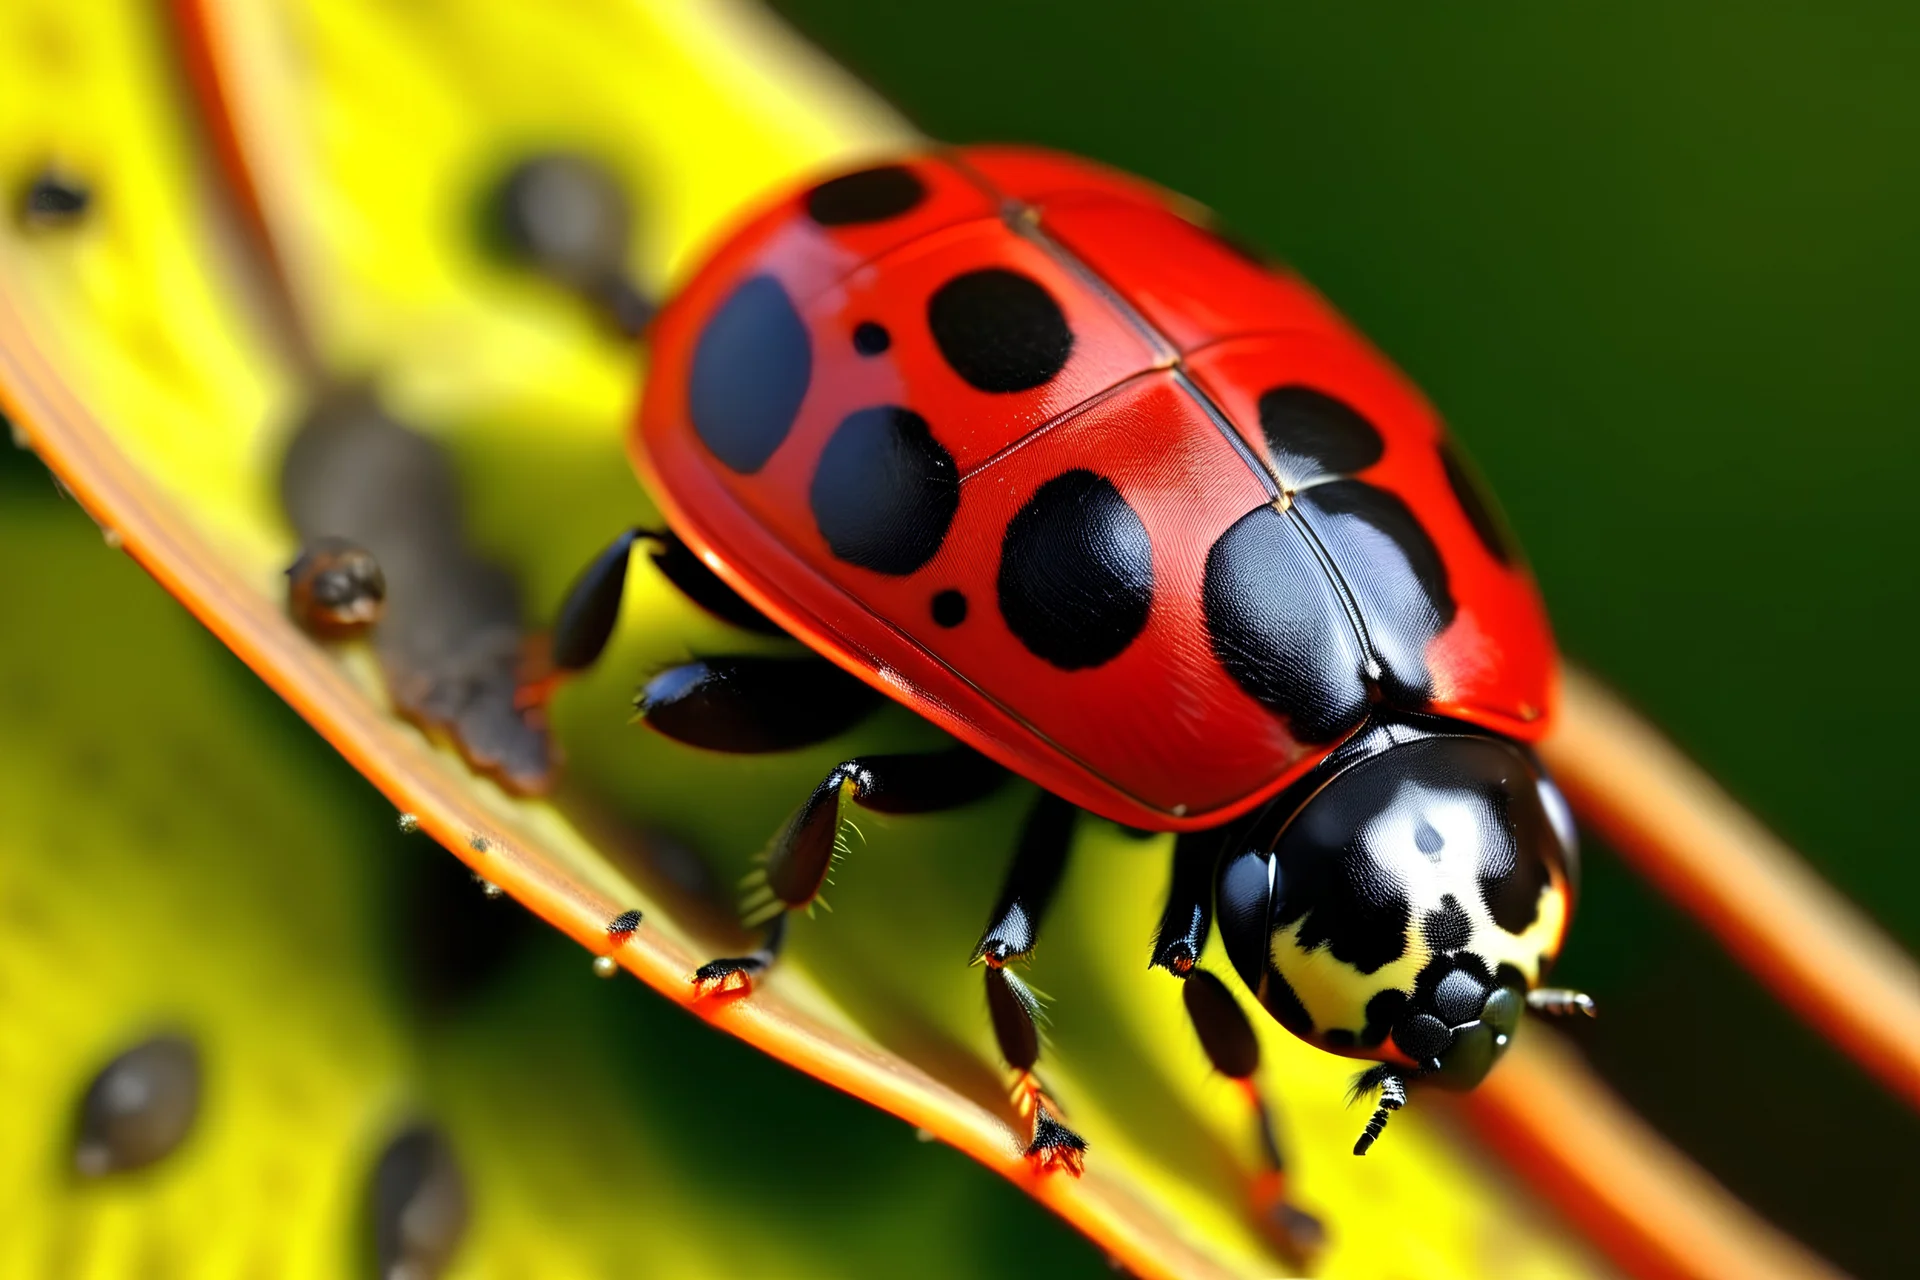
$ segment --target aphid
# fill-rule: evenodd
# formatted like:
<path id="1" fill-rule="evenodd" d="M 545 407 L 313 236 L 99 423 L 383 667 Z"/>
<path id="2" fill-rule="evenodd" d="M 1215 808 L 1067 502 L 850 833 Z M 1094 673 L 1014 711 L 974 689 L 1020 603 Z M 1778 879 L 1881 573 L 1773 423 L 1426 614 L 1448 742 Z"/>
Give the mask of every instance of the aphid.
<path id="1" fill-rule="evenodd" d="M 450 1145 L 439 1128 L 421 1123 L 401 1130 L 382 1151 L 372 1177 L 370 1211 L 378 1276 L 383 1280 L 431 1280 L 441 1274 L 452 1260 L 465 1233 L 470 1215 L 470 1196 Z"/>
<path id="2" fill-rule="evenodd" d="M 1530 576 L 1429 406 L 1309 288 L 1239 252 L 1147 185 L 1068 158 L 1019 149 L 963 149 L 849 173 L 779 201 L 724 244 L 658 317 L 633 456 L 670 527 L 622 535 L 582 575 L 562 610 L 552 648 L 563 670 L 591 664 L 613 630 L 633 540 L 644 537 L 671 581 L 719 617 L 785 629 L 828 661 L 706 655 L 651 680 L 638 701 L 639 719 L 673 738 L 725 752 L 789 751 L 843 732 L 885 695 L 926 716 L 960 741 L 939 754 L 863 756 L 832 769 L 776 835 L 749 918 L 771 921 L 759 951 L 706 964 L 693 977 L 701 991 L 745 991 L 778 953 L 786 912 L 814 900 L 831 863 L 846 805 L 917 814 L 975 802 L 1014 771 L 1043 787 L 976 951 L 1002 1056 L 1027 1091 L 1035 1163 L 1077 1170 L 1084 1151 L 1037 1080 L 1036 1002 L 1009 968 L 1033 952 L 1082 810 L 1143 831 L 1176 831 L 1173 883 L 1151 962 L 1186 981 L 1192 1023 L 1217 1068 L 1245 1080 L 1258 1061 L 1239 1003 L 1196 965 L 1216 915 L 1234 968 L 1270 1015 L 1311 1044 L 1376 1063 L 1356 1084 L 1382 1099 L 1356 1151 L 1365 1151 L 1413 1082 L 1471 1088 L 1509 1044 L 1524 1006 L 1558 1013 L 1590 1001 L 1539 987 L 1565 935 L 1577 876 L 1575 834 L 1566 806 L 1530 748 L 1550 722 L 1554 647 Z"/>
<path id="3" fill-rule="evenodd" d="M 198 1051 L 191 1041 L 179 1035 L 160 1035 L 128 1049 L 109 1062 L 91 1082 L 81 1103 L 74 1150 L 74 1168 L 85 1177 L 98 1177 L 148 1166 L 171 1154 L 191 1132 L 201 1101 L 201 1069 Z"/>
<path id="4" fill-rule="evenodd" d="M 380 619 L 386 600 L 386 579 L 377 560 L 367 549 L 340 537 L 322 537 L 308 542 L 288 572 L 288 612 L 304 631 L 324 639 L 346 639 L 363 633 Z"/>
<path id="5" fill-rule="evenodd" d="M 635 908 L 623 912 L 608 923 L 606 931 L 610 939 L 619 942 L 628 938 L 637 930 L 643 919 L 642 913 Z"/>

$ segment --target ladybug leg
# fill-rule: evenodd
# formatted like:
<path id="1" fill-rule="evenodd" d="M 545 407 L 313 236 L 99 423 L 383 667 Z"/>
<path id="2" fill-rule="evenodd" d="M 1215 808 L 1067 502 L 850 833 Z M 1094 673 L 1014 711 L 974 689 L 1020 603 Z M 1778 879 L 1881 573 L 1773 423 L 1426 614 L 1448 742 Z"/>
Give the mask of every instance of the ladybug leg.
<path id="1" fill-rule="evenodd" d="M 828 741 L 853 727 L 884 703 L 884 695 L 825 660 L 810 656 L 795 657 L 747 655 L 709 657 L 670 668 L 647 682 L 635 699 L 637 718 L 647 726 L 678 741 L 711 750 L 748 754 L 783 752 Z"/>
<path id="2" fill-rule="evenodd" d="M 1033 1073 L 1041 1048 L 1039 1025 L 1045 1019 L 1038 996 L 1008 965 L 1028 958 L 1037 944 L 1039 929 L 1064 872 L 1078 812 L 1067 801 L 1043 792 L 1029 815 L 998 900 L 973 955 L 973 963 L 982 964 L 990 1018 L 1003 1059 L 1017 1073 L 1016 1094 L 1023 1114 L 1031 1113 L 1034 1131 L 1025 1155 L 1040 1169 L 1061 1169 L 1077 1177 L 1083 1169 L 1087 1142 L 1055 1117 L 1056 1107 Z"/>
<path id="3" fill-rule="evenodd" d="M 776 834 L 746 908 L 750 924 L 772 919 L 768 943 L 750 956 L 717 960 L 698 969 L 692 980 L 701 996 L 748 990 L 753 976 L 767 968 L 776 954 L 788 911 L 813 903 L 823 887 L 840 848 L 843 809 L 847 800 L 877 812 L 902 814 L 927 813 L 960 807 L 987 795 L 1007 779 L 1006 770 L 971 749 L 957 745 L 941 752 L 868 756 L 847 760 L 831 770 Z"/>
<path id="4" fill-rule="evenodd" d="M 1244 1010 L 1223 981 L 1197 964 L 1211 932 L 1214 871 L 1223 845 L 1218 833 L 1200 832 L 1181 835 L 1176 844 L 1168 899 L 1156 937 L 1150 967 L 1162 968 L 1183 980 L 1183 1002 L 1198 1039 L 1215 1069 L 1239 1085 L 1253 1113 L 1263 1167 L 1253 1186 L 1254 1208 L 1261 1222 L 1291 1259 L 1304 1262 L 1324 1244 L 1325 1230 L 1317 1218 L 1293 1206 L 1286 1196 L 1286 1170 L 1272 1112 L 1255 1078 L 1260 1062 L 1260 1046 Z"/>
<path id="5" fill-rule="evenodd" d="M 781 629 L 735 592 L 670 530 L 659 531 L 634 528 L 621 533 L 580 572 L 563 602 L 551 636 L 549 661 L 557 673 L 570 674 L 585 670 L 598 660 L 613 632 L 619 616 L 633 546 L 637 542 L 647 543 L 651 562 L 687 598 L 721 620 L 760 634 L 782 634 Z"/>

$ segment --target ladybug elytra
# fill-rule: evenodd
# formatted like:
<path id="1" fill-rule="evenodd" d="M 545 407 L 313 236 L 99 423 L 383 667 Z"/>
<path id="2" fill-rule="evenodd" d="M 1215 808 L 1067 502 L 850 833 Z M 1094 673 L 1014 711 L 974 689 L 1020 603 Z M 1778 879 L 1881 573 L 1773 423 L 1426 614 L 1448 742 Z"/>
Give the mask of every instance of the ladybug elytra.
<path id="1" fill-rule="evenodd" d="M 777 953 L 788 909 L 812 902 L 826 876 L 846 802 L 893 813 L 929 812 L 979 800 L 1014 772 L 1043 788 L 978 948 L 996 1039 L 1032 1103 L 1034 1161 L 1077 1171 L 1085 1150 L 1036 1083 L 1035 999 L 1010 966 L 1032 952 L 1081 810 L 1138 830 L 1177 832 L 1171 891 L 1151 962 L 1186 980 L 1187 1010 L 1216 1068 L 1244 1080 L 1257 1068 L 1257 1044 L 1233 996 L 1197 964 L 1216 916 L 1234 969 L 1275 1020 L 1313 1045 L 1376 1063 L 1356 1083 L 1380 1101 L 1355 1150 L 1363 1154 L 1416 1080 L 1465 1089 L 1486 1076 L 1526 1009 L 1592 1011 L 1583 995 L 1540 986 L 1563 940 L 1578 874 L 1569 810 L 1531 750 L 1552 711 L 1553 644 L 1534 586 L 1429 406 L 1317 293 L 1230 244 L 1165 192 L 1077 160 L 1025 149 L 972 148 L 919 155 L 831 179 L 781 200 L 731 236 L 658 315 L 632 456 L 669 526 L 622 535 L 579 578 L 554 629 L 554 664 L 565 672 L 594 662 L 612 631 L 633 543 L 696 602 L 737 627 L 791 633 L 817 657 L 709 656 L 656 676 L 638 699 L 645 723 L 689 744 L 744 753 L 788 750 L 835 737 L 889 697 L 948 731 L 957 743 L 939 754 L 859 756 L 830 771 L 777 834 L 750 917 L 771 926 L 760 952 L 707 964 L 694 977 L 703 990 L 745 989 Z"/>

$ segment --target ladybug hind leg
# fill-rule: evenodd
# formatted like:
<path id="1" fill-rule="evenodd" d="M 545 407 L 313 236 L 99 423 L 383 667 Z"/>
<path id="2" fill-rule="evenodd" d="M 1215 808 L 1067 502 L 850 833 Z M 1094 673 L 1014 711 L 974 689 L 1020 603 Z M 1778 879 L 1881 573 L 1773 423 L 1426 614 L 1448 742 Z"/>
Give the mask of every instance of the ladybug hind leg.
<path id="1" fill-rule="evenodd" d="M 768 943 L 749 956 L 723 958 L 702 966 L 692 978 L 701 995 L 744 992 L 775 958 L 788 911 L 809 906 L 818 896 L 841 849 L 845 805 L 850 802 L 876 812 L 903 814 L 929 813 L 960 807 L 988 795 L 1007 779 L 1005 770 L 972 750 L 958 745 L 940 752 L 873 755 L 846 760 L 830 771 L 781 827 L 770 844 L 754 891 L 745 904 L 749 924 L 771 920 Z"/>
<path id="2" fill-rule="evenodd" d="M 1239 1001 L 1221 979 L 1198 965 L 1212 928 L 1213 879 L 1223 844 L 1218 831 L 1183 834 L 1175 844 L 1171 883 L 1150 963 L 1183 980 L 1183 1002 L 1195 1032 L 1214 1069 L 1237 1083 L 1252 1112 L 1261 1167 L 1252 1185 L 1253 1208 L 1264 1230 L 1290 1259 L 1304 1264 L 1319 1251 L 1326 1237 L 1320 1220 L 1294 1206 L 1288 1198 L 1286 1168 L 1273 1113 L 1256 1079 L 1261 1046 Z"/>
<path id="3" fill-rule="evenodd" d="M 1016 1074 L 1015 1095 L 1022 1114 L 1030 1117 L 1033 1131 L 1025 1154 L 1040 1169 L 1059 1169 L 1077 1176 L 1083 1168 L 1087 1142 L 1058 1119 L 1058 1106 L 1046 1093 L 1035 1073 L 1042 1046 L 1040 1027 L 1045 1019 L 1038 994 L 1009 966 L 1028 959 L 1037 945 L 1041 926 L 1064 872 L 1078 814 L 1068 802 L 1043 791 L 1030 812 L 988 924 L 973 952 L 973 963 L 982 965 L 990 1019 L 1003 1060 Z"/>

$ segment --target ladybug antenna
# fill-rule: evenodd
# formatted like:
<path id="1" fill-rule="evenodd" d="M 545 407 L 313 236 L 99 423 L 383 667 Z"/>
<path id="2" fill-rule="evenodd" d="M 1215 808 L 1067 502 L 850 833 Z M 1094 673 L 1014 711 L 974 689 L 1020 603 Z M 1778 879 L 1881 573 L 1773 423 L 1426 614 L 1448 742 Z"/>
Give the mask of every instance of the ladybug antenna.
<path id="1" fill-rule="evenodd" d="M 1357 1075 L 1349 1092 L 1348 1105 L 1378 1090 L 1380 1100 L 1353 1149 L 1356 1156 L 1365 1155 L 1385 1129 L 1391 1113 L 1402 1108 L 1407 1101 L 1406 1082 L 1402 1074 L 1393 1067 L 1383 1064 L 1369 1069 Z"/>

